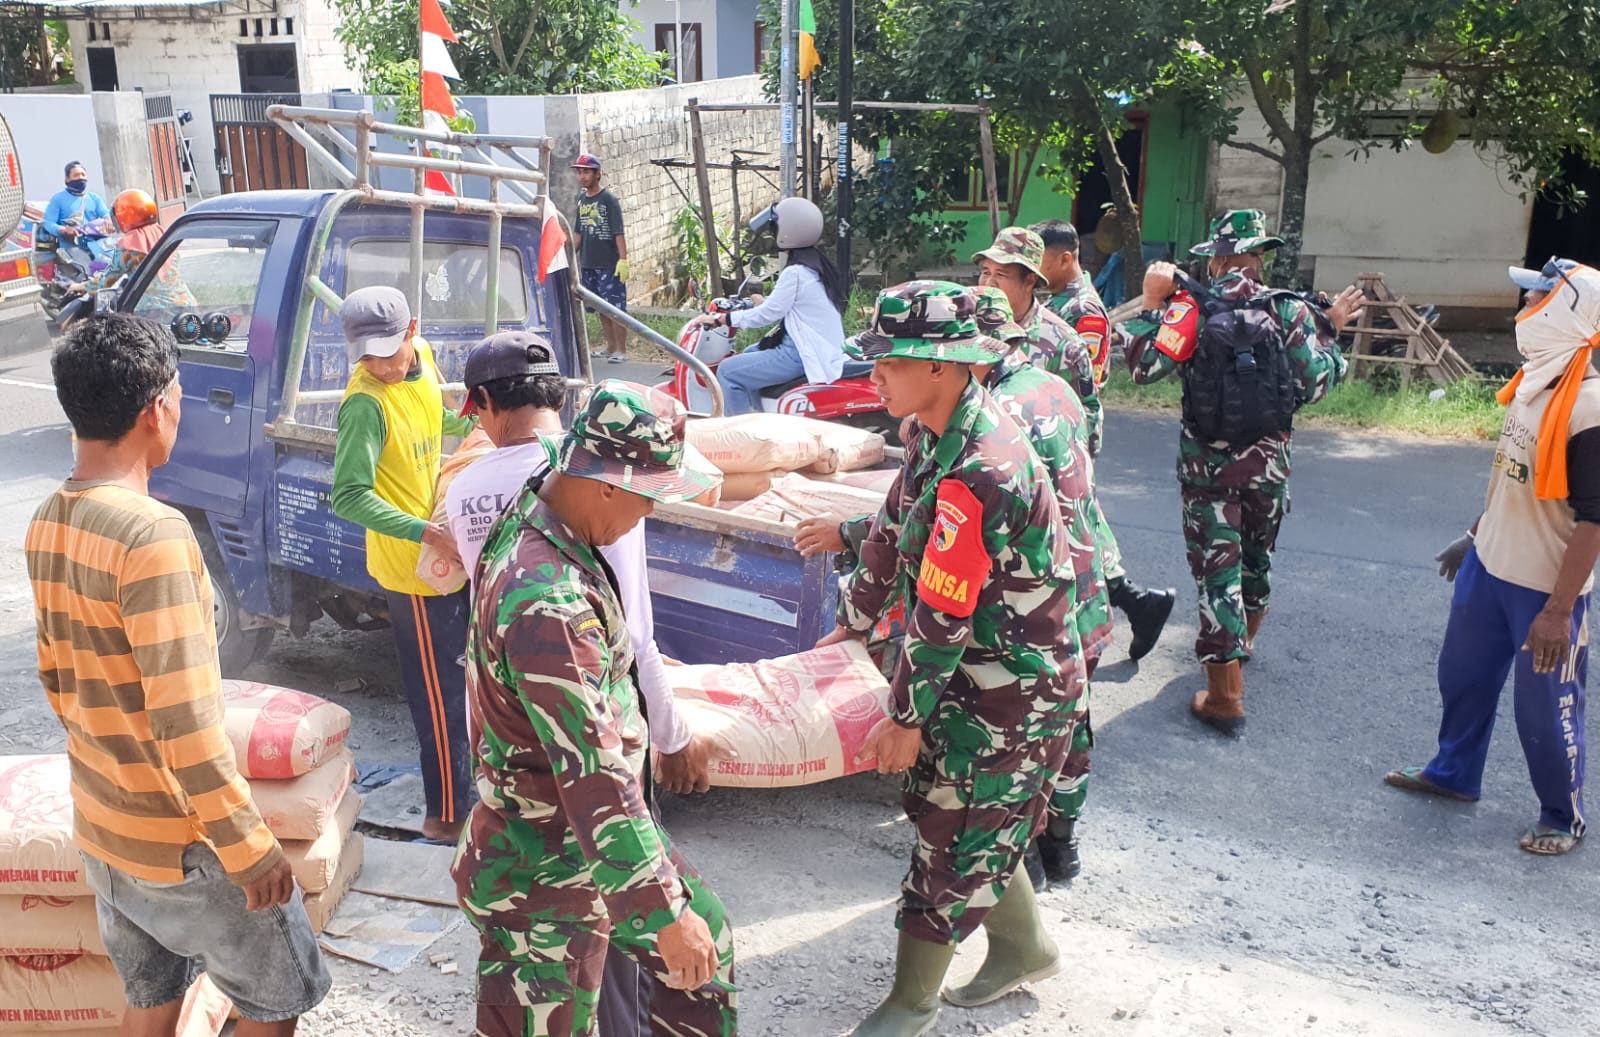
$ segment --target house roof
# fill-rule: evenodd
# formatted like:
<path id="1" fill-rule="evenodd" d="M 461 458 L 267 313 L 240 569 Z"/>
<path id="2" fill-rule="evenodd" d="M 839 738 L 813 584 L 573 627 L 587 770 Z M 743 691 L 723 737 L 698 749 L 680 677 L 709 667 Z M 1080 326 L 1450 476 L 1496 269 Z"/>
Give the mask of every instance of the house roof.
<path id="1" fill-rule="evenodd" d="M 86 17 L 110 14 L 140 16 L 143 12 L 158 10 L 178 11 L 182 10 L 213 9 L 214 14 L 269 14 L 277 11 L 277 0 L 7 0 L 7 3 L 42 8 L 59 17 L 71 17 L 75 15 Z"/>

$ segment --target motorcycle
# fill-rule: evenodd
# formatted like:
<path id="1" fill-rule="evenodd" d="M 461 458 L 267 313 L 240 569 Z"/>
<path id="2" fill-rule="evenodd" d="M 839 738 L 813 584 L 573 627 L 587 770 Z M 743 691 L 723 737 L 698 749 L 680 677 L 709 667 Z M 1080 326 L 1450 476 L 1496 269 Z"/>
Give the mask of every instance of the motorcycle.
<path id="1" fill-rule="evenodd" d="M 804 376 L 761 390 L 761 401 L 763 412 L 791 414 L 843 423 L 881 433 L 892 444 L 898 444 L 899 423 L 888 414 L 877 391 L 870 380 L 871 363 L 846 361 L 840 379 L 830 383 L 807 383 Z M 708 326 L 693 318 L 683 325 L 676 340 L 680 348 L 701 360 L 714 375 L 720 362 L 735 352 L 736 329 L 724 326 Z M 702 378 L 683 363 L 674 364 L 671 380 L 659 387 L 680 402 L 690 414 L 709 415 L 712 408 L 712 393 Z M 702 313 L 722 316 L 734 311 L 753 308 L 756 303 L 743 295 L 752 284 L 754 275 L 748 275 L 732 297 L 715 297 L 707 301 Z M 759 343 L 747 348 L 761 348 Z"/>
<path id="2" fill-rule="evenodd" d="M 68 309 L 79 296 L 68 292 L 72 284 L 83 283 L 108 268 L 111 253 L 120 237 L 110 219 L 91 221 L 83 227 L 75 241 L 61 240 L 53 252 L 34 251 L 34 266 L 40 285 L 39 301 L 53 331 L 64 330 L 61 320 L 62 311 Z"/>

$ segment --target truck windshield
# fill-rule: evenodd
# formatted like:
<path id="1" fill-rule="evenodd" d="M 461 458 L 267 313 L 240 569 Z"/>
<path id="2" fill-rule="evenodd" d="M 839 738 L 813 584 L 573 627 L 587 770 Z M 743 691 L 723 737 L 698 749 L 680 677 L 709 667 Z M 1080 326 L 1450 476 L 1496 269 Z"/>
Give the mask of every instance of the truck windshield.
<path id="1" fill-rule="evenodd" d="M 179 343 L 243 352 L 248 347 L 248 334 L 263 266 L 277 226 L 273 222 L 248 220 L 225 221 L 201 220 L 183 226 L 165 238 L 149 261 L 158 264 L 155 275 L 144 280 L 130 310 L 172 326 Z"/>
<path id="2" fill-rule="evenodd" d="M 488 251 L 486 245 L 430 240 L 423 245 L 423 298 L 421 320 L 424 325 L 451 324 L 483 324 L 486 312 Z M 402 239 L 366 239 L 351 243 L 347 254 L 344 294 L 373 285 L 405 286 L 409 267 L 409 242 Z M 514 248 L 501 247 L 498 320 L 506 323 L 525 324 L 528 318 L 530 299 L 520 251 Z"/>

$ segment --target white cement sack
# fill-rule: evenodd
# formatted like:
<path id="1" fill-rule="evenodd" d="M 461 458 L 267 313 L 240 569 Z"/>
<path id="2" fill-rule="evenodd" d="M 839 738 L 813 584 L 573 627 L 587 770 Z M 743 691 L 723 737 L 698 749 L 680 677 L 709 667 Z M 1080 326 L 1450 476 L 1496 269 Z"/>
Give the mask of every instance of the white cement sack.
<path id="1" fill-rule="evenodd" d="M 488 435 L 480 428 L 473 431 L 448 458 L 442 462 L 437 480 L 431 522 L 448 525 L 445 502 L 447 488 L 461 472 L 474 461 L 495 449 Z M 441 593 L 448 594 L 457 591 L 467 583 L 469 576 L 459 561 L 441 554 L 425 542 L 421 547 L 415 575 Z"/>
<path id="2" fill-rule="evenodd" d="M 0 757 L 0 895 L 38 895 L 69 897 L 93 895 L 82 875 L 82 861 L 72 839 L 73 811 L 70 788 L 70 764 L 65 754 Z"/>
<path id="3" fill-rule="evenodd" d="M 830 484 L 851 486 L 876 493 L 881 501 L 892 485 L 900 470 L 896 468 L 888 469 L 866 469 L 854 471 L 842 471 L 826 474 L 811 474 L 807 476 L 814 480 Z"/>
<path id="4" fill-rule="evenodd" d="M 727 417 L 690 419 L 686 426 L 686 439 L 723 473 L 763 472 L 773 469 L 795 470 L 814 464 L 818 459 L 818 443 L 808 420 L 797 416 L 767 413 L 752 413 Z"/>
<path id="5" fill-rule="evenodd" d="M 295 877 L 303 892 L 308 894 L 321 892 L 331 885 L 339 868 L 344 847 L 352 838 L 361 807 L 361 798 L 352 788 L 344 794 L 335 811 L 334 822 L 316 840 L 282 840 L 280 844 L 290 864 Z"/>
<path id="6" fill-rule="evenodd" d="M 729 505 L 741 503 L 755 498 L 768 491 L 775 480 L 786 474 L 781 468 L 769 471 L 736 473 L 725 476 L 721 488 L 720 499 L 722 504 Z"/>
<path id="7" fill-rule="evenodd" d="M 336 809 L 355 775 L 355 760 L 347 749 L 342 749 L 331 760 L 298 777 L 284 781 L 255 780 L 250 783 L 251 795 L 267 827 L 280 839 L 314 840 L 323 834 L 332 823 Z"/>
<path id="8" fill-rule="evenodd" d="M 831 517 L 840 519 L 875 513 L 881 508 L 884 498 L 882 493 L 843 484 L 817 481 L 796 473 L 789 473 L 775 480 L 768 491 L 731 509 L 731 513 L 748 517 L 789 524 L 808 518 Z"/>
<path id="9" fill-rule="evenodd" d="M 364 858 L 364 836 L 355 833 L 344 845 L 341 851 L 339 864 L 328 887 L 320 892 L 303 896 L 303 901 L 313 932 L 321 934 L 336 911 L 339 903 L 349 892 L 360 873 Z"/>
<path id="10" fill-rule="evenodd" d="M 305 774 L 340 753 L 349 736 L 352 715 L 342 706 L 312 694 L 258 682 L 224 679 L 221 684 L 226 707 L 225 730 L 233 746 L 239 773 L 249 779 L 286 780 Z"/>
<path id="11" fill-rule="evenodd" d="M 846 425 L 806 418 L 817 439 L 819 450 L 818 460 L 808 470 L 823 474 L 868 468 L 883 462 L 886 442 L 883 436 L 875 432 Z"/>
<path id="12" fill-rule="evenodd" d="M 0 1034 L 46 1035 L 59 1030 L 110 1029 L 118 1024 L 127 1007 L 123 982 L 108 957 L 76 954 L 35 954 L 0 958 Z"/>
<path id="13" fill-rule="evenodd" d="M 98 930 L 96 903 L 94 896 L 60 897 L 35 894 L 0 896 L 0 957 L 45 954 L 105 954 L 105 949 Z"/>
<path id="14" fill-rule="evenodd" d="M 710 735 L 726 757 L 713 762 L 709 781 L 716 786 L 763 787 L 807 785 L 875 768 L 875 760 L 857 764 L 854 759 L 871 728 L 886 715 L 890 687 L 862 644 L 851 641 L 798 654 L 751 664 L 680 666 L 666 668 L 680 707 L 693 731 Z"/>

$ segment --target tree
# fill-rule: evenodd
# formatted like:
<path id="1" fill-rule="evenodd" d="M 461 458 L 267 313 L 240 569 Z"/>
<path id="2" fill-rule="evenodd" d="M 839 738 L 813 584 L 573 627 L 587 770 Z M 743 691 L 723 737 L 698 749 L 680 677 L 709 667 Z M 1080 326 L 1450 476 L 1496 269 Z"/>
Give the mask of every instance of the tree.
<path id="1" fill-rule="evenodd" d="M 538 5 L 521 0 L 454 0 L 447 13 L 460 42 L 451 45 L 452 56 L 463 77 L 461 93 L 508 94 L 554 94 L 629 89 L 655 85 L 663 81 L 661 59 L 629 38 L 634 25 L 611 0 L 542 0 Z M 338 37 L 362 70 L 368 89 L 390 89 L 406 70 L 405 62 L 416 62 L 419 51 L 419 21 L 416 0 L 333 0 L 341 16 Z"/>
<path id="2" fill-rule="evenodd" d="M 1408 117 L 1389 144 L 1404 148 L 1424 132 L 1423 114 L 1456 111 L 1468 117 L 1474 147 L 1502 147 L 1511 177 L 1532 190 L 1560 191 L 1560 159 L 1572 150 L 1592 159 L 1600 154 L 1593 131 L 1600 57 L 1600 15 L 1593 4 L 1551 0 L 1276 0 L 1207 0 L 1196 7 L 1192 31 L 1205 52 L 1189 65 L 1190 86 L 1208 99 L 1200 108 L 1212 115 L 1217 136 L 1229 147 L 1265 156 L 1283 167 L 1284 187 L 1278 234 L 1285 240 L 1274 275 L 1290 284 L 1299 280 L 1311 157 L 1316 144 L 1338 137 L 1350 141 L 1358 153 L 1382 144 L 1375 127 L 1398 110 Z M 1229 108 L 1233 86 L 1241 82 L 1270 132 L 1270 146 L 1236 138 L 1240 107 Z M 1454 117 L 1434 124 L 1448 136 Z"/>
<path id="3" fill-rule="evenodd" d="M 42 8 L 0 3 L 0 90 L 9 91 L 19 87 L 50 85 L 55 79 L 55 61 L 58 54 L 65 53 L 70 59 L 70 48 L 66 43 L 63 23 L 46 21 Z"/>

